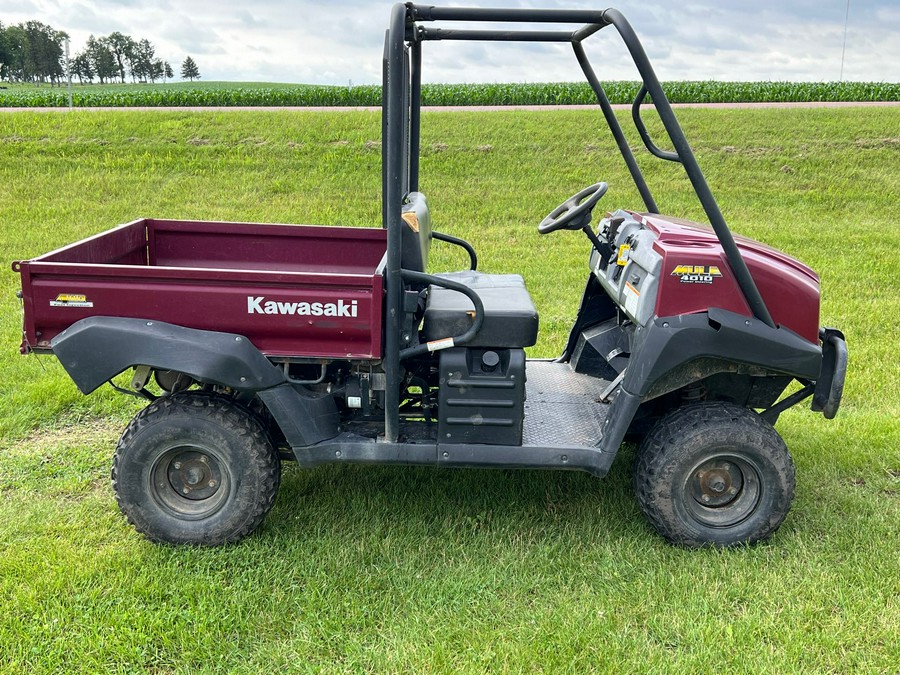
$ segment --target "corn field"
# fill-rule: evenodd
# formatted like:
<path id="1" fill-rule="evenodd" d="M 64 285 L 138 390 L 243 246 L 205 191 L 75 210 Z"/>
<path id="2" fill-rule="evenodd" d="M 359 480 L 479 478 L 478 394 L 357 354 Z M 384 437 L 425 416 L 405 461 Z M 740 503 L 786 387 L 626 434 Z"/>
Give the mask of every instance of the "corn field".
<path id="1" fill-rule="evenodd" d="M 253 106 L 329 106 L 352 107 L 381 105 L 381 87 L 377 85 L 341 86 L 208 82 L 165 85 L 90 85 L 74 87 L 72 97 L 74 107 Z M 662 84 L 671 103 L 808 102 L 841 102 L 900 101 L 900 83 L 854 82 L 756 82 L 675 81 Z M 513 105 L 571 105 L 596 103 L 596 98 L 587 83 L 550 83 L 498 84 L 423 84 L 423 104 L 427 106 Z M 68 105 L 67 89 L 24 85 L 0 90 L 0 107 L 63 107 Z M 640 85 L 636 82 L 612 81 L 603 84 L 612 103 L 631 103 Z"/>

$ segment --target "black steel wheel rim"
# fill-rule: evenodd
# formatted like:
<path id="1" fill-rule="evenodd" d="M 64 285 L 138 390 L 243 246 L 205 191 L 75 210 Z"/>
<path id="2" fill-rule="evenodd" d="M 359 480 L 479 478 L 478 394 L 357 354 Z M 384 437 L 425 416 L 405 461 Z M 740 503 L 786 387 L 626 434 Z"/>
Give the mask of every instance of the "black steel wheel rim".
<path id="1" fill-rule="evenodd" d="M 728 452 L 705 458 L 696 464 L 686 476 L 683 486 L 683 502 L 690 516 L 698 523 L 706 527 L 725 528 L 737 526 L 752 516 L 759 506 L 762 496 L 762 479 L 759 467 L 744 457 Z"/>
<path id="2" fill-rule="evenodd" d="M 197 520 L 211 516 L 224 506 L 232 490 L 233 482 L 227 466 L 211 448 L 195 444 L 178 444 L 165 449 L 155 461 L 149 474 L 149 493 L 158 505 L 175 517 L 187 520 Z"/>

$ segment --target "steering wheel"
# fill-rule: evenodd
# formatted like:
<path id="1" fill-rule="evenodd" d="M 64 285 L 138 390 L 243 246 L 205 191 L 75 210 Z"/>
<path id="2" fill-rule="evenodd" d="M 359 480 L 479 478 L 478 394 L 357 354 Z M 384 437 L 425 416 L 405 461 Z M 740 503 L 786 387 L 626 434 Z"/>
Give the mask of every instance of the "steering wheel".
<path id="1" fill-rule="evenodd" d="M 592 210 L 608 189 L 608 184 L 604 182 L 599 182 L 582 190 L 558 206 L 545 217 L 538 226 L 539 233 L 547 234 L 560 229 L 581 230 L 590 223 Z"/>

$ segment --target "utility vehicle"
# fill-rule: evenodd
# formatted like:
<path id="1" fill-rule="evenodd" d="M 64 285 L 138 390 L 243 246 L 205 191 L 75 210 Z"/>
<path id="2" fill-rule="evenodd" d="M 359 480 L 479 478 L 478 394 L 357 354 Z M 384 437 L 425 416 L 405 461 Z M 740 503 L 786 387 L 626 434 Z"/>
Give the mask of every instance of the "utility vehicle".
<path id="1" fill-rule="evenodd" d="M 837 329 L 819 328 L 819 277 L 804 264 L 759 243 L 732 236 L 650 63 L 629 23 L 618 11 L 444 8 L 411 4 L 393 6 L 384 51 L 382 227 L 378 229 L 141 219 L 13 266 L 21 274 L 24 310 L 23 352 L 53 352 L 83 393 L 106 383 L 151 401 L 126 428 L 116 448 L 112 478 L 118 502 L 131 524 L 154 541 L 212 545 L 239 540 L 258 526 L 275 500 L 283 458 L 310 467 L 329 462 L 575 469 L 603 477 L 628 434 L 640 441 L 633 480 L 639 504 L 651 524 L 669 541 L 688 546 L 726 546 L 766 539 L 788 513 L 796 481 L 792 459 L 773 425 L 784 410 L 812 396 L 811 408 L 831 419 L 839 407 L 848 357 L 844 337 Z M 563 354 L 555 360 L 526 359 L 525 349 L 536 342 L 540 317 L 520 275 L 479 273 L 472 245 L 434 229 L 427 200 L 419 190 L 422 48 L 431 40 L 567 42 L 571 45 L 643 201 L 642 210 L 618 210 L 592 218 L 608 186 L 600 181 L 566 200 L 538 224 L 539 232 L 582 231 L 590 247 L 586 287 Z M 581 42 L 608 26 L 619 33 L 643 81 L 633 105 L 633 120 L 646 149 L 659 159 L 681 163 L 710 223 L 701 225 L 662 215 Z M 463 247 L 471 259 L 470 269 L 439 274 L 429 270 L 429 250 L 435 241 Z M 662 150 L 652 139 L 640 115 L 648 95 L 675 150 Z M 112 379 L 133 368 L 127 387 Z M 537 31 L 509 24 L 552 24 Z M 460 30 L 459 21 L 487 25 Z"/>

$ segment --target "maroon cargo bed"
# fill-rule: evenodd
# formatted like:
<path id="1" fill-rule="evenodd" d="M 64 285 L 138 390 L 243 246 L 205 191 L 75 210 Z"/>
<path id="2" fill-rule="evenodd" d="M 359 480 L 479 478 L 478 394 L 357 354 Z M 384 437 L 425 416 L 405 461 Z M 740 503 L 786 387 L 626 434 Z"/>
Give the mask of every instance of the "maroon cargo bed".
<path id="1" fill-rule="evenodd" d="M 192 328 L 242 334 L 266 355 L 341 358 L 381 358 L 383 272 L 387 233 L 382 229 L 140 219 L 28 261 L 14 262 L 13 269 L 21 272 L 25 320 L 22 352 L 49 349 L 52 338 L 80 319 L 92 316 L 113 316 L 161 321 Z"/>

